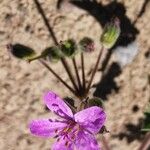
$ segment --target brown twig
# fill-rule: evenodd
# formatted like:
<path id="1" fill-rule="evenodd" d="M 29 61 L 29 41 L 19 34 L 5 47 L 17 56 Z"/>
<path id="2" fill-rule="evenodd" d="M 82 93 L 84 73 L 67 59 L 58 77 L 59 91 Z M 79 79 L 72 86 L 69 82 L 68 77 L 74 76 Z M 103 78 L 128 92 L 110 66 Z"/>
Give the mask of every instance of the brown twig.
<path id="1" fill-rule="evenodd" d="M 82 88 L 82 87 L 80 78 L 77 66 L 75 57 L 73 57 L 72 60 L 75 71 L 78 83 L 79 88 L 79 92 Z"/>
<path id="2" fill-rule="evenodd" d="M 98 68 L 99 63 L 103 52 L 104 50 L 103 46 L 100 51 L 96 62 L 95 67 L 93 71 L 90 79 L 89 82 L 88 86 L 86 90 L 86 95 L 88 93 L 91 86 L 93 80 L 96 72 Z"/>

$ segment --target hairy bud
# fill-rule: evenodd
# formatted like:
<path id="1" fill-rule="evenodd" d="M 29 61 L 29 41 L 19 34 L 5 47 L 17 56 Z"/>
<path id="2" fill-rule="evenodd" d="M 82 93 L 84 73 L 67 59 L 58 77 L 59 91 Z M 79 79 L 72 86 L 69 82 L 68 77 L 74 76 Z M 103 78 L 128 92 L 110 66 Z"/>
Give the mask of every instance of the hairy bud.
<path id="1" fill-rule="evenodd" d="M 94 47 L 94 42 L 91 38 L 87 37 L 84 37 L 79 43 L 80 47 L 83 52 L 93 52 L 95 48 Z"/>
<path id="2" fill-rule="evenodd" d="M 105 26 L 102 34 L 100 40 L 102 44 L 104 47 L 104 48 L 109 49 L 113 47 L 117 40 L 119 36 L 121 31 L 120 30 L 120 22 L 118 18 L 115 18 L 113 21 Z"/>
<path id="3" fill-rule="evenodd" d="M 60 48 L 61 50 L 64 55 L 65 56 L 69 57 L 73 57 L 77 52 L 77 48 L 74 40 L 70 39 L 62 42 L 61 41 Z"/>

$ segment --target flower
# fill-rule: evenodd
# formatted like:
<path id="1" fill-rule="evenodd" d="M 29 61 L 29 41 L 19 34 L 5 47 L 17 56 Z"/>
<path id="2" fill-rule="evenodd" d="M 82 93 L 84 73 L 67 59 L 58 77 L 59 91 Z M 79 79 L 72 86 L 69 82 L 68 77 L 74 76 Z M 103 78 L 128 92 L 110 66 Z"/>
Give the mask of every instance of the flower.
<path id="1" fill-rule="evenodd" d="M 51 92 L 47 92 L 44 97 L 44 101 L 47 107 L 57 115 L 63 119 L 58 120 L 44 119 L 31 121 L 30 128 L 31 133 L 38 136 L 47 137 L 53 137 L 53 136 L 57 138 L 57 142 L 52 146 L 52 150 L 71 150 L 75 149 L 80 150 L 98 150 L 100 149 L 94 135 L 98 133 L 104 124 L 106 117 L 106 115 L 104 111 L 99 107 L 95 106 L 85 109 L 74 114 L 71 110 L 62 99 L 58 97 L 55 93 Z"/>

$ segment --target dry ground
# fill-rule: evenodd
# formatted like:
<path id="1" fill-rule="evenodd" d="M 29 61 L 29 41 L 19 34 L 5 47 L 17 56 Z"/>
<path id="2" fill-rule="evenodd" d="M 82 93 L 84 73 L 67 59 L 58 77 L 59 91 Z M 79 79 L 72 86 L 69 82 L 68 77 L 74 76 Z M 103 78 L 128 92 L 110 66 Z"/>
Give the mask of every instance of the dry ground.
<path id="1" fill-rule="evenodd" d="M 19 43 L 34 48 L 39 53 L 43 49 L 53 44 L 53 42 L 46 28 L 33 0 L 0 0 L 0 150 L 49 150 L 51 142 L 49 139 L 42 139 L 32 136 L 29 132 L 28 123 L 33 119 L 51 115 L 44 108 L 42 97 L 44 92 L 48 90 L 52 90 L 58 93 L 61 97 L 72 96 L 61 84 L 44 68 L 36 61 L 29 65 L 27 62 L 21 61 L 11 57 L 7 51 L 6 46 L 9 43 Z M 136 38 L 139 46 L 139 52 L 133 62 L 125 67 L 120 75 L 114 79 L 120 91 L 111 90 L 111 93 L 107 95 L 107 100 L 105 103 L 105 107 L 107 114 L 107 120 L 106 125 L 111 134 L 106 134 L 106 137 L 112 150 L 136 150 L 140 144 L 138 138 L 140 138 L 136 130 L 138 131 L 139 120 L 143 115 L 143 111 L 150 98 L 150 84 L 148 78 L 150 75 L 150 60 L 144 56 L 150 49 L 150 10 L 150 1 L 145 8 L 143 15 L 136 22 L 135 26 L 140 32 Z M 39 0 L 46 13 L 55 33 L 59 40 L 64 40 L 68 38 L 73 38 L 78 40 L 84 36 L 90 36 L 98 43 L 101 32 L 101 27 L 97 21 L 89 14 L 85 11 L 75 7 L 70 8 L 64 5 L 64 9 L 58 11 L 56 8 L 56 0 Z M 120 0 L 124 5 L 126 9 L 126 16 L 133 22 L 136 18 L 142 7 L 144 0 Z M 87 73 L 94 62 L 97 55 L 97 51 L 89 57 L 90 56 L 86 55 L 86 67 Z M 64 80 L 68 82 L 69 80 L 63 70 L 63 66 L 59 63 L 54 66 L 59 74 L 61 74 Z M 100 79 L 100 74 L 98 72 L 94 83 L 98 83 Z M 109 4 L 111 0 L 102 0 L 105 5 Z M 110 62 L 114 61 L 116 57 L 113 56 Z M 122 138 L 121 141 L 117 135 L 121 134 Z M 137 112 L 133 112 L 133 107 L 134 109 Z M 129 128 L 125 128 L 127 124 Z M 136 106 L 139 108 L 136 110 Z"/>

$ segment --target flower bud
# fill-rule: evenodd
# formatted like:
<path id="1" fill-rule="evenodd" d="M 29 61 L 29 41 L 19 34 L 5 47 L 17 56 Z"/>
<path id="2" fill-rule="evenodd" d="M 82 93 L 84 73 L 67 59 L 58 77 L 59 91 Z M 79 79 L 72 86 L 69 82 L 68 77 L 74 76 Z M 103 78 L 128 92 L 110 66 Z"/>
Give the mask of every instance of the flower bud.
<path id="1" fill-rule="evenodd" d="M 50 58 L 48 59 L 52 62 L 58 62 L 63 56 L 63 55 L 59 47 L 57 46 L 52 46 L 54 47 L 50 47 L 46 49 L 42 52 L 42 55 L 48 58 Z"/>
<path id="2" fill-rule="evenodd" d="M 10 44 L 8 45 L 7 46 L 8 51 L 9 49 L 9 53 L 10 51 L 12 55 L 20 59 L 28 60 L 34 57 L 35 57 L 36 54 L 35 51 L 28 47 L 20 44 L 16 44 L 14 45 Z"/>
<path id="3" fill-rule="evenodd" d="M 120 22 L 118 18 L 115 18 L 113 21 L 105 26 L 102 34 L 101 37 L 100 42 L 101 40 L 101 42 L 104 47 L 104 48 L 109 49 L 113 47 L 117 40 L 119 36 L 121 31 L 120 30 Z"/>
<path id="4" fill-rule="evenodd" d="M 64 55 L 64 56 L 71 57 L 75 56 L 75 55 L 77 52 L 77 48 L 74 40 L 70 39 L 69 40 L 61 42 L 60 46 L 61 50 Z"/>
<path id="5" fill-rule="evenodd" d="M 103 103 L 102 99 L 98 98 L 99 97 L 95 97 L 90 99 L 89 98 L 88 103 L 89 107 L 94 106 L 102 107 L 103 109 Z"/>
<path id="6" fill-rule="evenodd" d="M 29 58 L 29 62 L 30 62 L 34 60 L 36 60 L 42 58 L 47 58 L 52 62 L 58 62 L 62 57 L 62 53 L 59 48 L 60 47 L 54 46 L 53 47 L 49 47 L 44 50 L 39 56 L 36 56 L 30 59 Z"/>
<path id="7" fill-rule="evenodd" d="M 80 47 L 83 52 L 90 52 L 94 51 L 95 47 L 94 49 L 94 42 L 91 38 L 85 37 L 79 42 Z"/>

